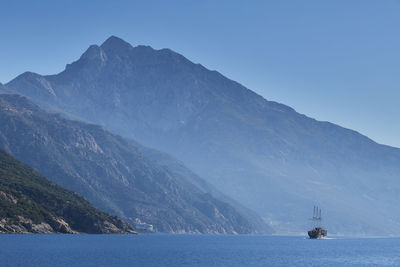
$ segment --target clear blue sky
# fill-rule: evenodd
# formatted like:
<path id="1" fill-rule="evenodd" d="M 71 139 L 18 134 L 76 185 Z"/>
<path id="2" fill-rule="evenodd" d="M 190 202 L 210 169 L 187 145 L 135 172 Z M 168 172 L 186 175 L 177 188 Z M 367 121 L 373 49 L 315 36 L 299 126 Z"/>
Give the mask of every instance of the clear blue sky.
<path id="1" fill-rule="evenodd" d="M 213 1 L 192 1 L 188 0 L 176 1 L 14 1 L 0 0 L 0 82 L 5 83 L 24 71 L 31 71 L 43 74 L 53 74 L 62 71 L 66 64 L 76 60 L 90 44 L 100 44 L 111 35 L 119 36 L 134 45 L 145 44 L 157 48 L 171 48 L 195 62 L 216 70 L 262 95 L 267 99 L 281 102 L 293 107 L 299 112 L 320 120 L 330 121 L 358 131 L 381 143 L 400 147 L 400 0 L 337 0 Z"/>

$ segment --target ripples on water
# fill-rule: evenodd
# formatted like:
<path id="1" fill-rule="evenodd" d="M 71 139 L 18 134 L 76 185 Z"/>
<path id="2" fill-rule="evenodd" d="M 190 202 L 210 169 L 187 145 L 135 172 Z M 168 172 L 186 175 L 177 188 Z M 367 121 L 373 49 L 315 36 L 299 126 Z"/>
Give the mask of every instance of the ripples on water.
<path id="1" fill-rule="evenodd" d="M 0 266 L 165 266 L 322 266 L 388 266 L 400 265 L 400 238 L 344 238 L 320 240 L 311 240 L 301 237 L 241 236 L 193 235 L 154 235 L 130 235 L 0 235 Z"/>

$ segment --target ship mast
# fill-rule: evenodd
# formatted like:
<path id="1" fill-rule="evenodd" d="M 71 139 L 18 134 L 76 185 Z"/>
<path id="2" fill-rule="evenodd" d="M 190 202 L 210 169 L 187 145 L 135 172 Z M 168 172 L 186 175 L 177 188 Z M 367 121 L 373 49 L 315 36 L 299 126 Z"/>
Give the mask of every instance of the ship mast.
<path id="1" fill-rule="evenodd" d="M 313 221 L 314 220 L 316 216 L 315 217 L 316 211 L 316 206 L 314 205 L 313 217 Z"/>
<path id="2" fill-rule="evenodd" d="M 314 222 L 314 227 L 321 227 L 322 217 L 322 211 L 318 206 L 314 206 L 313 218 L 312 219 Z"/>

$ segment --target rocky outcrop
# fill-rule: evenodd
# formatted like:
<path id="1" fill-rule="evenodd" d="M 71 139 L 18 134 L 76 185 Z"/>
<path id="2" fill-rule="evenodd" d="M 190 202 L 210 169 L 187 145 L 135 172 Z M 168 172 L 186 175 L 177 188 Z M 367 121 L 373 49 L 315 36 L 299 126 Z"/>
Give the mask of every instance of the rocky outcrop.
<path id="1" fill-rule="evenodd" d="M 42 222 L 38 223 L 34 223 L 31 219 L 25 218 L 19 215 L 17 220 L 8 219 L 4 219 L 4 218 L 0 220 L 0 233 L 16 233 L 20 234 L 29 233 L 39 233 L 43 234 L 58 233 L 65 233 L 74 234 L 78 232 L 72 230 L 66 222 L 59 218 L 55 218 L 53 222 L 53 227 L 48 223 Z"/>

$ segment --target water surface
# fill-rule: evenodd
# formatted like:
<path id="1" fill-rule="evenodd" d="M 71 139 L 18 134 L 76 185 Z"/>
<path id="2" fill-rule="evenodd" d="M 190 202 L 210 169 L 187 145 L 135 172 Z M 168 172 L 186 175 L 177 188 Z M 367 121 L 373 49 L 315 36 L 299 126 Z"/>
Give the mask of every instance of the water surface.
<path id="1" fill-rule="evenodd" d="M 320 240 L 310 240 L 303 237 L 251 236 L 188 235 L 168 235 L 154 234 L 152 235 L 6 235 L 0 235 L 0 266 L 322 266 L 391 266 L 400 265 L 400 238 L 344 238 Z"/>

